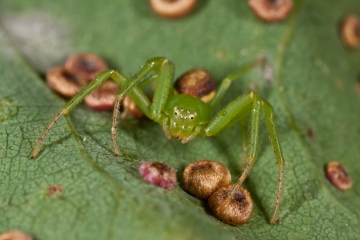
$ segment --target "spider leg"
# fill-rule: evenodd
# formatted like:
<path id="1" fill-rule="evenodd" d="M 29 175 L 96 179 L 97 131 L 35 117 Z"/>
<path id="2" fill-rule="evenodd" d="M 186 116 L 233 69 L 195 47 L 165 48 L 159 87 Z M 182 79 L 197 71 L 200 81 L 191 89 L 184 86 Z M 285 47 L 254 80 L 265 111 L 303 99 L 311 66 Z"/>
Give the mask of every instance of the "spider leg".
<path id="1" fill-rule="evenodd" d="M 105 81 L 109 79 L 110 76 L 114 70 L 107 70 L 103 72 L 98 74 L 93 81 L 92 81 L 72 98 L 69 102 L 67 102 L 55 116 L 48 124 L 45 128 L 41 135 L 38 139 L 36 144 L 31 155 L 31 158 L 36 158 L 38 154 L 40 146 L 43 141 L 47 135 L 48 133 L 58 120 L 65 114 L 67 114 L 87 96 L 93 91 L 102 85 Z"/>
<path id="2" fill-rule="evenodd" d="M 248 151 L 247 162 L 238 180 L 237 185 L 240 186 L 246 178 L 250 172 L 257 158 L 258 148 L 259 143 L 260 123 L 260 117 L 262 109 L 262 105 L 260 99 L 260 97 L 256 94 L 254 94 L 254 95 L 251 112 L 250 133 L 250 137 L 248 140 Z"/>
<path id="3" fill-rule="evenodd" d="M 268 129 L 271 142 L 273 146 L 274 153 L 277 165 L 279 169 L 278 181 L 277 192 L 275 203 L 275 207 L 273 215 L 270 221 L 271 224 L 275 224 L 280 205 L 283 190 L 284 178 L 284 171 L 285 163 L 278 135 L 278 133 L 274 120 L 274 111 L 272 107 L 267 101 L 262 99 L 263 108 L 264 108 L 265 117 L 265 121 Z"/>
<path id="4" fill-rule="evenodd" d="M 240 122 L 242 129 L 245 122 L 247 122 L 242 119 L 246 119 L 249 114 L 251 115 L 250 126 L 247 154 L 247 162 L 243 169 L 241 174 L 234 189 L 233 194 L 235 193 L 235 189 L 243 183 L 253 166 L 257 158 L 257 156 L 259 141 L 260 117 L 262 110 L 264 110 L 266 124 L 269 132 L 270 138 L 274 151 L 276 162 L 279 169 L 277 192 L 275 203 L 275 209 L 272 217 L 270 221 L 271 225 L 275 223 L 280 205 L 282 195 L 284 179 L 284 160 L 281 147 L 278 136 L 278 134 L 274 120 L 274 110 L 268 102 L 260 98 L 258 94 L 250 90 L 250 92 L 239 97 L 230 103 L 213 118 L 205 129 L 205 134 L 208 136 L 213 136 L 218 134 L 235 124 L 236 122 Z"/>
<path id="5" fill-rule="evenodd" d="M 206 126 L 205 132 L 207 136 L 211 136 L 216 135 L 226 129 L 230 127 L 242 119 L 246 119 L 249 114 L 251 115 L 250 130 L 250 135 L 248 151 L 247 162 L 238 181 L 237 185 L 240 186 L 243 182 L 249 173 L 252 167 L 255 162 L 257 157 L 259 134 L 260 116 L 262 108 L 261 98 L 256 93 L 252 91 L 237 98 L 232 102 L 230 103 L 216 115 L 214 119 L 212 119 L 207 127 Z"/>
<path id="6" fill-rule="evenodd" d="M 114 105 L 112 123 L 111 133 L 114 151 L 115 156 L 119 155 L 119 152 L 116 140 L 117 125 L 118 123 L 120 106 L 121 102 L 128 93 L 132 99 L 136 99 L 136 104 L 142 111 L 147 117 L 150 114 L 149 107 L 151 104 L 149 100 L 145 95 L 142 90 L 137 87 L 134 83 L 137 84 L 142 80 L 142 77 L 146 77 L 141 74 L 135 75 L 133 79 L 129 80 L 125 77 L 118 71 L 114 71 L 111 76 L 114 81 L 118 82 L 121 87 L 119 91 L 116 96 L 116 100 Z M 146 69 L 145 73 L 151 70 L 150 69 Z M 128 82 L 134 80 L 130 83 Z"/>
<path id="7" fill-rule="evenodd" d="M 242 147 L 243 151 L 241 159 L 241 166 L 244 167 L 246 163 L 248 152 L 248 141 L 249 137 L 248 132 L 248 118 L 244 118 L 239 120 L 240 125 L 240 129 L 242 136 Z"/>
<path id="8" fill-rule="evenodd" d="M 174 73 L 174 66 L 167 58 L 157 57 L 148 60 L 138 73 L 129 80 L 123 77 L 119 72 L 114 72 L 111 77 L 116 81 L 120 82 L 121 88 L 116 97 L 116 101 L 114 106 L 113 117 L 111 132 L 114 151 L 114 155 L 116 156 L 120 154 L 116 139 L 117 126 L 119 118 L 119 108 L 122 100 L 128 93 L 135 103 L 147 117 L 163 125 L 164 123 L 164 118 L 161 113 L 166 103 Z M 145 77 L 152 72 L 157 76 L 157 84 L 152 103 L 148 100 L 143 91 L 137 87 L 145 80 L 149 80 L 150 79 Z"/>

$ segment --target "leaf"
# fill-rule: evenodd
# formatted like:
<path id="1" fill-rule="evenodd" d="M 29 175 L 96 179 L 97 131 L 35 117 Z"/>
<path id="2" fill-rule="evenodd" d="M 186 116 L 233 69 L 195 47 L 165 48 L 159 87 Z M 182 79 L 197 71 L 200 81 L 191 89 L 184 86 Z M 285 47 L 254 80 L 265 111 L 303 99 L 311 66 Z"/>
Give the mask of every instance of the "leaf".
<path id="1" fill-rule="evenodd" d="M 39 239 L 318 239 L 355 239 L 359 234 L 359 161 L 358 144 L 360 130 L 358 105 L 360 96 L 356 89 L 360 51 L 351 52 L 344 48 L 338 35 L 338 26 L 343 16 L 359 8 L 359 1 L 298 1 L 290 19 L 280 24 L 267 24 L 255 19 L 245 1 L 202 1 L 194 13 L 182 19 L 171 21 L 158 18 L 144 1 L 75 1 L 65 0 L 61 2 L 40 0 L 15 1 L 5 0 L 0 2 L 2 28 L 0 33 L 0 231 L 19 229 L 27 232 Z M 222 223 L 210 214 L 205 203 L 187 194 L 179 185 L 173 190 L 167 191 L 143 182 L 136 170 L 142 160 L 154 160 L 164 162 L 178 170 L 178 179 L 186 164 L 201 159 L 211 159 L 221 161 L 229 167 L 234 179 L 241 173 L 241 131 L 237 126 L 216 137 L 196 139 L 184 145 L 175 140 L 167 140 L 158 125 L 150 121 L 125 121 L 119 130 L 118 141 L 124 156 L 113 157 L 110 133 L 112 113 L 94 112 L 81 103 L 68 117 L 61 119 L 51 131 L 41 148 L 39 157 L 34 161 L 29 158 L 31 150 L 44 127 L 65 101 L 49 90 L 41 76 L 52 66 L 62 64 L 66 57 L 77 52 L 93 52 L 105 57 L 112 67 L 123 71 L 126 76 L 132 76 L 149 57 L 164 55 L 176 64 L 176 76 L 191 68 L 198 67 L 209 69 L 218 81 L 241 66 L 263 55 L 267 58 L 274 77 L 264 76 L 264 70 L 254 69 L 232 85 L 223 105 L 256 84 L 260 94 L 274 106 L 286 163 L 286 181 L 280 213 L 281 224 L 272 227 L 269 222 L 276 193 L 277 169 L 263 120 L 261 126 L 259 158 L 245 184 L 252 196 L 255 206 L 254 214 L 247 224 L 237 227 L 232 227 Z M 346 192 L 338 192 L 324 177 L 324 164 L 335 159 L 341 161 L 350 173 L 354 182 L 353 188 Z M 63 191 L 56 196 L 48 196 L 47 189 L 54 184 L 62 186 Z"/>

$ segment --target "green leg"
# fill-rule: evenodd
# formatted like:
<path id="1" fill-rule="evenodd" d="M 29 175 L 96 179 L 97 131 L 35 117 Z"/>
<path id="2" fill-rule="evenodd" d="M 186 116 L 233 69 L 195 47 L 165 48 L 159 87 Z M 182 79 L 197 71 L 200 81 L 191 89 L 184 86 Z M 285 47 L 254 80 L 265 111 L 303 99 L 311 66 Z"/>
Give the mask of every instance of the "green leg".
<path id="1" fill-rule="evenodd" d="M 216 115 L 205 129 L 205 134 L 208 136 L 214 136 L 233 125 L 238 121 L 240 121 L 241 126 L 244 127 L 244 119 L 251 113 L 250 133 L 249 142 L 247 150 L 248 151 L 247 162 L 238 181 L 234 190 L 242 184 L 248 175 L 254 164 L 257 158 L 259 139 L 259 135 L 260 115 L 262 110 L 264 110 L 266 123 L 269 133 L 274 152 L 277 165 L 279 169 L 277 193 L 275 203 L 275 209 L 270 222 L 271 224 L 275 224 L 280 205 L 283 190 L 284 178 L 284 166 L 285 164 L 279 139 L 278 134 L 274 120 L 274 113 L 273 109 L 269 103 L 259 97 L 257 93 L 251 91 L 243 96 L 239 97 L 229 104 Z"/>
<path id="2" fill-rule="evenodd" d="M 153 99 L 153 103 L 151 107 L 151 111 L 152 119 L 160 124 L 162 123 L 162 119 L 160 119 L 161 114 L 164 107 L 167 101 L 170 90 L 172 87 L 174 76 L 174 66 L 172 62 L 171 62 L 167 59 L 163 59 L 159 65 L 160 68 L 158 74 L 156 88 Z"/>
<path id="3" fill-rule="evenodd" d="M 123 98 L 128 94 L 133 99 L 144 114 L 149 117 L 150 115 L 150 108 L 151 104 L 149 100 L 145 95 L 141 89 L 139 89 L 136 85 L 130 84 L 129 80 L 118 71 L 114 71 L 110 77 L 119 84 L 121 88 L 117 94 L 116 99 L 114 106 L 113 113 L 111 133 L 114 151 L 115 156 L 119 155 L 119 152 L 116 140 L 117 124 L 118 124 L 120 105 Z M 141 74 L 135 75 L 132 82 L 139 83 L 142 79 L 142 77 L 146 76 L 146 73 L 152 69 L 145 68 L 145 75 Z"/>
<path id="4" fill-rule="evenodd" d="M 110 75 L 115 71 L 113 70 L 107 70 L 97 75 L 95 79 L 92 81 L 84 88 L 73 97 L 69 102 L 64 105 L 61 109 L 55 116 L 48 124 L 39 138 L 37 142 L 31 155 L 31 158 L 36 158 L 38 154 L 40 146 L 50 130 L 60 118 L 62 115 L 67 114 L 87 96 L 93 91 L 102 85 L 105 81 L 109 79 Z"/>
<path id="5" fill-rule="evenodd" d="M 248 153 L 248 143 L 249 139 L 248 128 L 248 118 L 246 117 L 247 118 L 240 119 L 239 124 L 240 122 L 240 129 L 242 136 L 242 147 L 243 151 L 241 159 L 241 164 L 242 168 L 245 167 L 246 162 Z"/>
<path id="6" fill-rule="evenodd" d="M 205 129 L 205 136 L 213 136 L 217 135 L 223 131 L 230 127 L 236 123 L 241 119 L 248 118 L 246 117 L 250 114 L 253 107 L 252 105 L 254 101 L 254 96 L 257 96 L 257 94 L 251 91 L 237 98 L 226 106 L 216 114 L 216 116 L 210 121 L 208 125 Z"/>
<path id="7" fill-rule="evenodd" d="M 250 131 L 250 136 L 249 140 L 247 162 L 238 181 L 237 185 L 240 186 L 246 178 L 256 160 L 257 156 L 259 138 L 259 134 L 260 116 L 262 108 L 261 99 L 256 92 L 252 92 L 252 91 L 236 99 L 225 107 L 223 110 L 222 109 L 209 124 L 205 131 L 208 136 L 216 135 L 229 127 L 237 121 L 247 118 L 248 115 L 251 114 Z"/>
<path id="8" fill-rule="evenodd" d="M 250 172 L 257 158 L 258 149 L 259 141 L 260 119 L 261 112 L 262 110 L 262 105 L 260 101 L 260 97 L 256 94 L 254 94 L 254 95 L 251 113 L 250 132 L 249 142 L 248 147 L 248 153 L 247 162 L 245 166 L 242 171 L 237 183 L 237 186 L 240 186 L 244 181 Z"/>
<path id="9" fill-rule="evenodd" d="M 163 117 L 161 113 L 165 105 L 170 90 L 172 79 L 173 81 L 174 69 L 173 64 L 167 59 L 160 57 L 148 59 L 146 63 L 135 76 L 128 80 L 120 75 L 116 72 L 111 76 L 115 81 L 119 81 L 122 88 L 118 93 L 116 97 L 116 102 L 114 106 L 112 127 L 111 130 L 114 152 L 116 156 L 120 154 L 116 139 L 117 126 L 119 117 L 120 102 L 128 93 L 130 96 L 143 113 L 149 118 L 161 124 L 163 123 Z M 154 72 L 157 76 L 157 85 L 152 104 L 144 94 L 138 87 L 150 72 Z"/>
<path id="10" fill-rule="evenodd" d="M 264 62 L 264 58 L 260 58 L 251 63 L 241 67 L 239 70 L 230 74 L 223 79 L 219 87 L 215 96 L 211 102 L 209 104 L 211 108 L 212 111 L 216 111 L 215 110 L 223 98 L 226 92 L 234 80 L 238 79 L 241 76 L 246 73 L 253 68 L 263 64 Z"/>
<path id="11" fill-rule="evenodd" d="M 279 169 L 278 182 L 277 193 L 275 203 L 275 209 L 272 217 L 270 222 L 271 224 L 275 224 L 280 205 L 283 190 L 284 178 L 284 171 L 285 163 L 279 139 L 278 134 L 274 120 L 274 111 L 272 107 L 267 101 L 263 100 L 262 99 L 262 103 L 264 108 L 265 118 L 266 124 L 268 129 L 271 142 L 273 146 L 274 153 L 277 165 Z"/>

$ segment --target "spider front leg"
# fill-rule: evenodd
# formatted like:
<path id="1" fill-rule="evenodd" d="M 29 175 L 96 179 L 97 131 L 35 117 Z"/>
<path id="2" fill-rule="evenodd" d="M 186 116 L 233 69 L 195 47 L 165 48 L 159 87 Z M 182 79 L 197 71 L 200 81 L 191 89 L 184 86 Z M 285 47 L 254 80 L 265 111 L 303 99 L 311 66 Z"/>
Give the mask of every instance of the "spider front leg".
<path id="1" fill-rule="evenodd" d="M 111 131 L 114 150 L 114 155 L 116 156 L 120 154 L 116 139 L 117 125 L 118 124 L 120 103 L 124 97 L 128 94 L 143 113 L 149 118 L 163 125 L 163 116 L 161 113 L 165 105 L 167 100 L 174 75 L 174 67 L 171 61 L 162 57 L 157 57 L 155 58 L 149 59 L 136 75 L 129 80 L 122 78 L 122 75 L 118 75 L 116 71 L 113 75 L 112 78 L 121 82 L 121 89 L 117 95 L 114 107 L 112 127 Z M 158 81 L 157 82 L 156 89 L 154 94 L 152 104 L 148 98 L 138 86 L 141 83 L 150 79 L 145 77 L 150 73 L 153 73 L 156 77 Z"/>
<path id="2" fill-rule="evenodd" d="M 274 111 L 271 105 L 266 101 L 262 99 L 263 108 L 264 108 L 265 117 L 265 121 L 268 129 L 271 142 L 273 146 L 274 153 L 276 160 L 277 165 L 279 169 L 278 182 L 277 190 L 277 194 L 275 202 L 275 207 L 273 215 L 270 222 L 271 224 L 275 224 L 276 220 L 276 217 L 279 210 L 282 195 L 284 180 L 284 172 L 285 162 L 282 151 L 278 135 L 278 133 L 274 119 Z"/>
<path id="3" fill-rule="evenodd" d="M 250 134 L 247 161 L 245 167 L 244 167 L 234 190 L 243 183 L 253 166 L 257 158 L 258 147 L 259 141 L 260 117 L 262 110 L 264 110 L 266 123 L 269 133 L 274 152 L 277 165 L 279 169 L 277 193 L 275 203 L 275 207 L 273 215 L 270 221 L 271 224 L 275 224 L 280 205 L 283 190 L 284 176 L 284 158 L 282 152 L 281 146 L 279 141 L 278 134 L 274 120 L 274 113 L 273 109 L 269 103 L 261 98 L 257 93 L 252 91 L 239 97 L 230 103 L 213 118 L 205 129 L 206 136 L 212 136 L 216 135 L 235 124 L 237 122 L 241 121 L 249 115 L 251 115 L 250 126 Z"/>
<path id="4" fill-rule="evenodd" d="M 41 135 L 38 139 L 36 144 L 31 155 L 31 158 L 35 159 L 37 157 L 39 150 L 41 144 L 51 129 L 55 124 L 62 116 L 67 114 L 71 112 L 71 110 L 87 97 L 89 94 L 101 86 L 105 81 L 109 79 L 114 70 L 107 70 L 103 72 L 102 72 L 97 75 L 93 81 L 92 81 L 72 98 L 69 102 L 65 104 L 55 116 L 47 125 Z"/>
<path id="5" fill-rule="evenodd" d="M 62 116 L 71 112 L 73 108 L 79 104 L 86 97 L 93 91 L 102 85 L 107 79 L 112 79 L 121 86 L 121 88 L 116 97 L 116 102 L 114 106 L 112 133 L 112 137 L 115 155 L 119 155 L 119 152 L 116 141 L 116 127 L 119 116 L 118 112 L 120 107 L 121 100 L 128 94 L 148 118 L 156 120 L 159 116 L 162 109 L 166 101 L 166 95 L 169 90 L 170 83 L 173 76 L 173 64 L 168 60 L 161 57 L 157 57 L 148 60 L 138 73 L 132 78 L 130 80 L 120 72 L 115 70 L 107 70 L 100 73 L 84 88 L 72 98 L 69 102 L 65 104 L 45 128 L 38 140 L 31 155 L 31 158 L 36 158 L 38 154 L 40 146 L 51 129 Z M 155 95 L 153 104 L 151 104 L 149 100 L 143 92 L 138 86 L 146 77 L 150 72 L 155 72 L 159 78 L 166 79 L 163 83 L 158 84 L 163 93 Z"/>

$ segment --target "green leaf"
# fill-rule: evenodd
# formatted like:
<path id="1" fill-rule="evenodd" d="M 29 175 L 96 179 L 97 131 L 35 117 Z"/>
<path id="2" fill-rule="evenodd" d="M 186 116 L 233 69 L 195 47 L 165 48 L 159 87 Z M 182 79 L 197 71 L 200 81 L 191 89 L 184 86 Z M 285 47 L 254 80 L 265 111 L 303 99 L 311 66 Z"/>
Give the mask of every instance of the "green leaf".
<path id="1" fill-rule="evenodd" d="M 147 1 L 121 0 L 103 2 L 93 0 L 65 1 L 29 0 L 25 1 L 3 0 L 0 4 L 1 29 L 0 37 L 0 231 L 19 229 L 29 233 L 37 239 L 356 239 L 359 234 L 359 170 L 360 94 L 356 90 L 360 51 L 348 51 L 341 42 L 338 32 L 340 21 L 348 13 L 359 14 L 360 1 L 297 1 L 290 19 L 278 24 L 266 24 L 256 19 L 245 1 L 202 1 L 194 13 L 182 19 L 169 21 L 158 17 L 151 11 Z M 219 82 L 229 73 L 261 56 L 265 56 L 274 75 L 264 77 L 264 69 L 254 69 L 232 85 L 222 106 L 256 84 L 260 94 L 274 106 L 286 163 L 284 193 L 279 215 L 281 223 L 272 227 L 269 222 L 274 205 L 278 172 L 263 120 L 261 126 L 259 158 L 245 184 L 252 196 L 255 207 L 251 220 L 243 226 L 234 227 L 224 224 L 211 215 L 205 203 L 184 192 L 180 185 L 169 191 L 145 183 L 136 170 L 142 160 L 162 161 L 178 170 L 178 179 L 187 164 L 200 159 L 219 160 L 229 167 L 234 179 L 241 173 L 241 135 L 239 127 L 235 127 L 216 137 L 196 139 L 185 145 L 176 140 L 166 140 L 160 126 L 150 121 L 128 120 L 122 123 L 118 133 L 118 140 L 123 156 L 113 157 L 110 130 L 112 113 L 94 112 L 81 103 L 68 117 L 59 120 L 41 147 L 39 158 L 30 160 L 30 153 L 43 128 L 65 102 L 47 87 L 41 76 L 52 66 L 61 65 L 66 57 L 77 52 L 92 52 L 103 56 L 113 68 L 120 69 L 127 77 L 135 74 L 146 59 L 155 56 L 166 56 L 176 64 L 176 76 L 191 68 L 198 67 L 208 69 Z M 338 191 L 325 179 L 324 164 L 337 159 L 347 168 L 354 181 L 353 189 L 345 192 Z M 51 198 L 46 191 L 53 184 L 62 186 L 63 192 Z"/>

